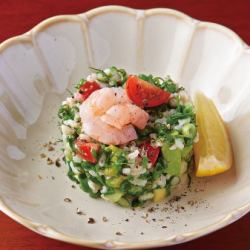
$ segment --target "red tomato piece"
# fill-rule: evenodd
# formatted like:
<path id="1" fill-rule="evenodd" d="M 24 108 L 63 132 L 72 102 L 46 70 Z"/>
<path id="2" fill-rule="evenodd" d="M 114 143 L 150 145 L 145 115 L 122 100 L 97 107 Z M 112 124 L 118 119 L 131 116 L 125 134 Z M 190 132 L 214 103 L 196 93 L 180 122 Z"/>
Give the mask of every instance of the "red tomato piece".
<path id="1" fill-rule="evenodd" d="M 98 144 L 94 143 L 90 143 L 83 141 L 85 140 L 78 139 L 77 138 L 76 143 L 78 150 L 78 156 L 87 161 L 92 163 L 96 163 L 97 161 L 97 160 L 93 154 L 93 150 L 95 150 L 97 153 L 100 147 Z"/>
<path id="2" fill-rule="evenodd" d="M 133 75 L 132 75 L 128 77 L 126 84 L 126 91 L 129 98 L 137 105 L 141 107 L 154 107 L 168 102 L 170 98 L 171 93 L 167 92 L 156 86 Z"/>
<path id="3" fill-rule="evenodd" d="M 100 89 L 100 87 L 98 83 L 94 82 L 87 82 L 85 83 L 80 87 L 79 92 L 75 93 L 74 98 L 79 101 L 82 102 L 88 98 L 90 94 L 91 94 L 95 91 Z"/>
<path id="4" fill-rule="evenodd" d="M 158 158 L 160 151 L 160 147 L 153 147 L 150 143 L 146 142 L 145 142 L 140 146 L 146 151 L 147 157 L 149 161 L 153 165 L 155 164 Z"/>

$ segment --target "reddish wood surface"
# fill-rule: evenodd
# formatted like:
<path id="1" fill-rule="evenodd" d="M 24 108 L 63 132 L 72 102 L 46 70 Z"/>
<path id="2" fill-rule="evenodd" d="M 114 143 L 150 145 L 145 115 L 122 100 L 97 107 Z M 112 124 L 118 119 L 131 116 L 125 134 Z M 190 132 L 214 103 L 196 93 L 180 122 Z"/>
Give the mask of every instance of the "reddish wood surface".
<path id="1" fill-rule="evenodd" d="M 0 0 L 0 42 L 12 36 L 22 34 L 44 19 L 55 15 L 80 13 L 98 6 L 114 4 L 123 5 L 138 8 L 167 7 L 176 9 L 184 12 L 195 18 L 222 24 L 232 29 L 240 35 L 244 41 L 250 44 L 250 0 L 164 0 L 141 1 L 137 0 L 130 1 L 126 0 L 121 1 L 95 0 L 38 0 L 34 1 L 28 0 Z M 0 250 L 30 250 L 61 249 L 65 250 L 78 249 L 89 249 L 75 246 L 46 238 L 38 235 L 18 224 L 0 212 Z M 250 249 L 250 239 L 249 235 L 250 219 L 250 213 L 241 220 L 223 229 L 209 235 L 185 244 L 180 245 L 167 248 L 172 250 L 183 249 L 193 250 L 200 249 L 212 249 L 214 250 L 225 249 L 229 250 L 234 249 Z"/>

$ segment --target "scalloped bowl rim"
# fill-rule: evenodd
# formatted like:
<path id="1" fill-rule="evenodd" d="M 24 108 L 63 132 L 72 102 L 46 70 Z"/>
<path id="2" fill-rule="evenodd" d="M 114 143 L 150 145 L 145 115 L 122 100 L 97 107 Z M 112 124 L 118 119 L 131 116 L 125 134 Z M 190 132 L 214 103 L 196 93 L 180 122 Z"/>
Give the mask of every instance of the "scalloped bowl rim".
<path id="1" fill-rule="evenodd" d="M 250 202 L 241 207 L 238 208 L 231 211 L 225 216 L 213 224 L 195 231 L 194 231 L 180 235 L 175 235 L 169 238 L 151 241 L 133 242 L 128 243 L 119 241 L 92 241 L 76 238 L 62 233 L 49 226 L 37 223 L 25 218 L 11 209 L 6 205 L 0 196 L 0 211 L 1 211 L 17 222 L 37 233 L 46 237 L 74 244 L 102 249 L 106 248 L 128 249 L 158 247 L 172 245 L 189 241 L 213 232 L 226 226 L 241 218 L 243 216 L 250 212 Z M 250 51 L 250 47 L 242 40 L 240 36 L 230 29 L 222 25 L 210 22 L 204 22 L 193 18 L 177 10 L 166 8 L 157 8 L 142 10 L 116 5 L 109 5 L 95 8 L 86 12 L 80 14 L 66 15 L 57 15 L 44 20 L 25 33 L 21 35 L 10 38 L 4 41 L 0 45 L 0 53 L 10 46 L 21 41 L 33 43 L 33 36 L 40 32 L 44 28 L 52 24 L 57 22 L 70 20 L 71 21 L 79 21 L 79 17 L 90 19 L 103 13 L 112 12 L 121 12 L 137 16 L 139 11 L 143 11 L 145 16 L 156 15 L 154 14 L 173 15 L 190 24 L 194 24 L 199 23 L 199 25 L 206 26 L 220 31 L 233 38 L 236 42 L 241 44 L 242 49 L 248 52 Z"/>

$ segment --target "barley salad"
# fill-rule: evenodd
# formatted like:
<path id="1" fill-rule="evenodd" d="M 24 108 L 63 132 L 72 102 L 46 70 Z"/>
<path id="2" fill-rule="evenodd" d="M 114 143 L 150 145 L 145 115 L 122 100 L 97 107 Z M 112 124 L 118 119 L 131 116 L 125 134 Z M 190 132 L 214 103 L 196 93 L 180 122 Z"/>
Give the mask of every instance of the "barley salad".
<path id="1" fill-rule="evenodd" d="M 68 175 L 70 179 L 79 184 L 81 189 L 94 198 L 101 198 L 124 207 L 132 207 L 141 206 L 149 201 L 159 202 L 171 195 L 171 189 L 179 184 L 182 178 L 186 178 L 193 165 L 193 143 L 198 140 L 195 117 L 195 110 L 185 90 L 172 81 L 170 77 L 163 78 L 145 74 L 133 75 L 128 74 L 125 70 L 111 67 L 103 70 L 91 68 L 92 72 L 86 79 L 81 79 L 76 85 L 76 91 L 61 104 L 58 113 L 62 135 L 64 159 L 68 166 Z"/>

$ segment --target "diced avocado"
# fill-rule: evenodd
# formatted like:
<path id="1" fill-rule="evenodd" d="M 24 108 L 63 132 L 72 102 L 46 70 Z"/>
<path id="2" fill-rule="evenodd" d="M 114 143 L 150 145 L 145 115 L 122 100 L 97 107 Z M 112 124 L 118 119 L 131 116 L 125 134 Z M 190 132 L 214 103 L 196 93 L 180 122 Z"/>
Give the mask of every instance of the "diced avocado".
<path id="1" fill-rule="evenodd" d="M 184 125 L 182 129 L 182 133 L 184 137 L 190 138 L 193 139 L 196 135 L 196 129 L 195 125 L 191 123 L 188 123 Z"/>
<path id="2" fill-rule="evenodd" d="M 131 186 L 128 191 L 128 194 L 133 195 L 141 195 L 143 192 L 143 188 L 139 186 L 131 185 Z"/>
<path id="3" fill-rule="evenodd" d="M 155 195 L 151 192 L 146 193 L 142 194 L 139 198 L 140 201 L 146 201 L 152 199 L 154 196 Z"/>
<path id="4" fill-rule="evenodd" d="M 111 150 L 111 162 L 115 164 L 116 163 L 120 160 L 120 158 L 123 154 L 123 150 L 113 145 L 110 145 L 108 148 L 110 152 Z"/>
<path id="5" fill-rule="evenodd" d="M 119 201 L 121 198 L 123 194 L 122 192 L 118 191 L 117 191 L 113 194 L 109 194 L 105 195 L 105 194 L 101 196 L 104 198 L 104 199 L 114 203 Z"/>
<path id="6" fill-rule="evenodd" d="M 120 154 L 113 154 L 111 158 L 111 160 L 112 164 L 116 163 L 117 161 L 118 163 L 119 155 Z"/>
<path id="7" fill-rule="evenodd" d="M 154 190 L 154 194 L 153 201 L 157 203 L 157 202 L 161 202 L 167 195 L 167 192 L 165 188 L 159 188 Z"/>
<path id="8" fill-rule="evenodd" d="M 187 172 L 188 166 L 188 162 L 184 160 L 182 160 L 181 163 L 181 168 L 180 173 L 181 175 Z"/>
<path id="9" fill-rule="evenodd" d="M 171 133 L 172 136 L 174 137 L 180 134 L 179 133 L 177 130 L 173 130 Z"/>
<path id="10" fill-rule="evenodd" d="M 124 176 L 121 176 L 117 177 L 113 177 L 109 179 L 106 180 L 106 184 L 111 187 L 114 188 L 120 188 L 121 184 L 123 181 L 125 177 Z"/>
<path id="11" fill-rule="evenodd" d="M 179 184 L 181 180 L 179 176 L 173 176 L 170 181 L 171 186 L 174 186 Z"/>
<path id="12" fill-rule="evenodd" d="M 171 151 L 169 147 L 165 142 L 161 148 L 163 156 L 165 161 L 166 161 L 167 165 L 167 173 L 171 175 L 179 176 L 180 175 L 181 161 L 181 151 L 179 148 L 172 150 Z"/>
<path id="13" fill-rule="evenodd" d="M 123 157 L 122 153 L 114 153 L 116 154 L 112 154 L 111 161 L 111 163 L 117 166 L 118 166 L 122 163 L 120 162 L 123 161 Z"/>
<path id="14" fill-rule="evenodd" d="M 119 148 L 113 145 L 111 145 L 107 147 L 113 152 L 111 153 L 119 153 L 123 151 Z"/>
<path id="15" fill-rule="evenodd" d="M 187 160 L 189 160 L 191 156 L 193 148 L 193 146 L 192 145 L 184 147 L 181 151 L 181 155 L 182 159 Z"/>
<path id="16" fill-rule="evenodd" d="M 129 206 L 130 208 L 130 204 L 128 200 L 122 197 L 123 198 L 119 198 L 121 199 L 117 202 L 120 206 L 128 208 Z"/>
<path id="17" fill-rule="evenodd" d="M 106 176 L 113 177 L 111 176 L 116 176 L 117 175 L 119 171 L 115 166 L 110 166 L 112 167 L 108 167 L 104 169 L 104 175 Z"/>

